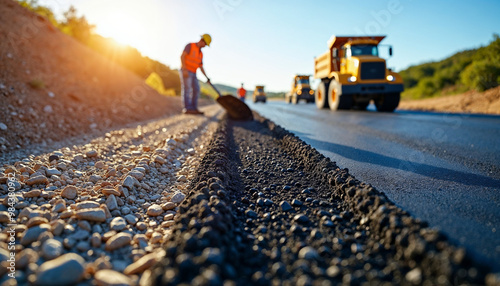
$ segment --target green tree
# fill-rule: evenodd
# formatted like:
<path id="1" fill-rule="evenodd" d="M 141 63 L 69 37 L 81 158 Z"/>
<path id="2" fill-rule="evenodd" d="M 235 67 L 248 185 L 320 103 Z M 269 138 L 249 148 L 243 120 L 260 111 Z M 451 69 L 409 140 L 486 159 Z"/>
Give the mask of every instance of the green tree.
<path id="1" fill-rule="evenodd" d="M 65 20 L 59 24 L 61 30 L 65 33 L 73 37 L 79 41 L 83 43 L 88 43 L 89 39 L 92 34 L 96 26 L 89 24 L 84 16 L 79 17 L 76 10 L 73 6 L 69 6 L 71 7 L 67 11 L 63 13 Z"/>
<path id="2" fill-rule="evenodd" d="M 26 8 L 36 13 L 41 16 L 46 18 L 50 23 L 56 27 L 58 27 L 58 22 L 55 16 L 52 11 L 48 8 L 43 6 L 38 5 L 38 0 L 20 0 L 19 3 L 21 6 Z"/>

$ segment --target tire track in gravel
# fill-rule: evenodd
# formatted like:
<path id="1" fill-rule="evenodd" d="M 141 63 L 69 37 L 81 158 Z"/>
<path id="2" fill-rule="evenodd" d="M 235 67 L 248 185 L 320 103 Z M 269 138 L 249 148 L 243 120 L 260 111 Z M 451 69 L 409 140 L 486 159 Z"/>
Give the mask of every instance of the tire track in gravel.
<path id="1" fill-rule="evenodd" d="M 143 275 L 142 283 L 150 285 L 176 285 L 183 283 L 202 285 L 326 285 L 336 284 L 357 285 L 365 283 L 380 285 L 385 283 L 403 285 L 429 285 L 484 284 L 486 280 L 495 281 L 498 277 L 488 273 L 488 267 L 475 263 L 465 251 L 450 244 L 445 236 L 397 207 L 373 187 L 359 181 L 292 134 L 264 118 L 256 116 L 257 120 L 248 122 L 222 121 L 191 185 L 194 187 L 180 207 L 172 235 L 166 245 L 166 256 L 157 266 Z"/>

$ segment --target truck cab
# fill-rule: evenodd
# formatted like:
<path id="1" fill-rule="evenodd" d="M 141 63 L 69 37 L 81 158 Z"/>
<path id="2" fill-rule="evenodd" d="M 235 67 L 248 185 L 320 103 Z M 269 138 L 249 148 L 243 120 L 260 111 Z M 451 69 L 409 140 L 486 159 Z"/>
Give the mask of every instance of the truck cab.
<path id="1" fill-rule="evenodd" d="M 264 86 L 260 85 L 256 86 L 254 91 L 253 94 L 253 102 L 255 103 L 260 101 L 264 103 L 266 102 L 267 98 L 266 94 L 264 90 Z"/>
<path id="2" fill-rule="evenodd" d="M 310 75 L 295 75 L 292 82 L 291 90 L 285 96 L 285 102 L 290 103 L 297 104 L 301 100 L 308 102 L 306 103 L 314 102 L 314 91 L 310 85 Z"/>
<path id="3" fill-rule="evenodd" d="M 315 59 L 315 78 L 322 79 L 315 93 L 315 100 L 318 108 L 329 108 L 333 110 L 346 109 L 366 109 L 370 101 L 374 101 L 376 107 L 378 111 L 392 112 L 397 108 L 403 88 L 402 78 L 396 73 L 386 68 L 386 60 L 379 56 L 379 44 L 386 36 L 345 36 L 339 37 L 333 36 L 328 42 L 329 50 Z M 389 55 L 392 55 L 392 48 L 389 48 Z"/>

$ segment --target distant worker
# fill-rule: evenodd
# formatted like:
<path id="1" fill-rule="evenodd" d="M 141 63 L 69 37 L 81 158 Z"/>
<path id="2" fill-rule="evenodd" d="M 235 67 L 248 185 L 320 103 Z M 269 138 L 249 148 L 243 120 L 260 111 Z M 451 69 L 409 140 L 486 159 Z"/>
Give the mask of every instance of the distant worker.
<path id="1" fill-rule="evenodd" d="M 198 110 L 198 100 L 200 92 L 200 89 L 196 74 L 198 67 L 207 79 L 208 83 L 210 80 L 206 74 L 203 65 L 203 54 L 201 49 L 206 46 L 210 46 L 211 40 L 211 36 L 208 34 L 203 34 L 197 43 L 191 43 L 187 44 L 181 56 L 181 63 L 182 63 L 180 76 L 181 84 L 181 95 L 184 107 L 183 113 L 190 114 L 197 114 L 201 115 L 204 113 Z"/>
<path id="2" fill-rule="evenodd" d="M 241 83 L 241 87 L 238 90 L 238 95 L 241 101 L 245 101 L 246 91 L 243 86 L 243 83 Z"/>

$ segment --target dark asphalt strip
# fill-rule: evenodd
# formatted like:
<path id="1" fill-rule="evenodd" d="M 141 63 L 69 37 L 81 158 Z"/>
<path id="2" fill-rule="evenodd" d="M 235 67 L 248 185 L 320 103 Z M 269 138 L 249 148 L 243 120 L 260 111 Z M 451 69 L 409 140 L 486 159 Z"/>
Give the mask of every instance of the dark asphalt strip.
<path id="1" fill-rule="evenodd" d="M 181 204 L 172 235 L 166 245 L 166 256 L 150 273 L 143 275 L 144 283 L 151 285 L 178 285 L 183 283 L 201 285 L 324 285 L 337 284 L 357 285 L 364 284 L 433 285 L 484 284 L 489 268 L 474 262 L 464 250 L 452 246 L 443 235 L 394 205 L 387 197 L 370 186 L 359 181 L 292 134 L 271 122 L 257 116 L 255 121 L 239 122 L 223 119 L 198 170 L 186 200 Z"/>

